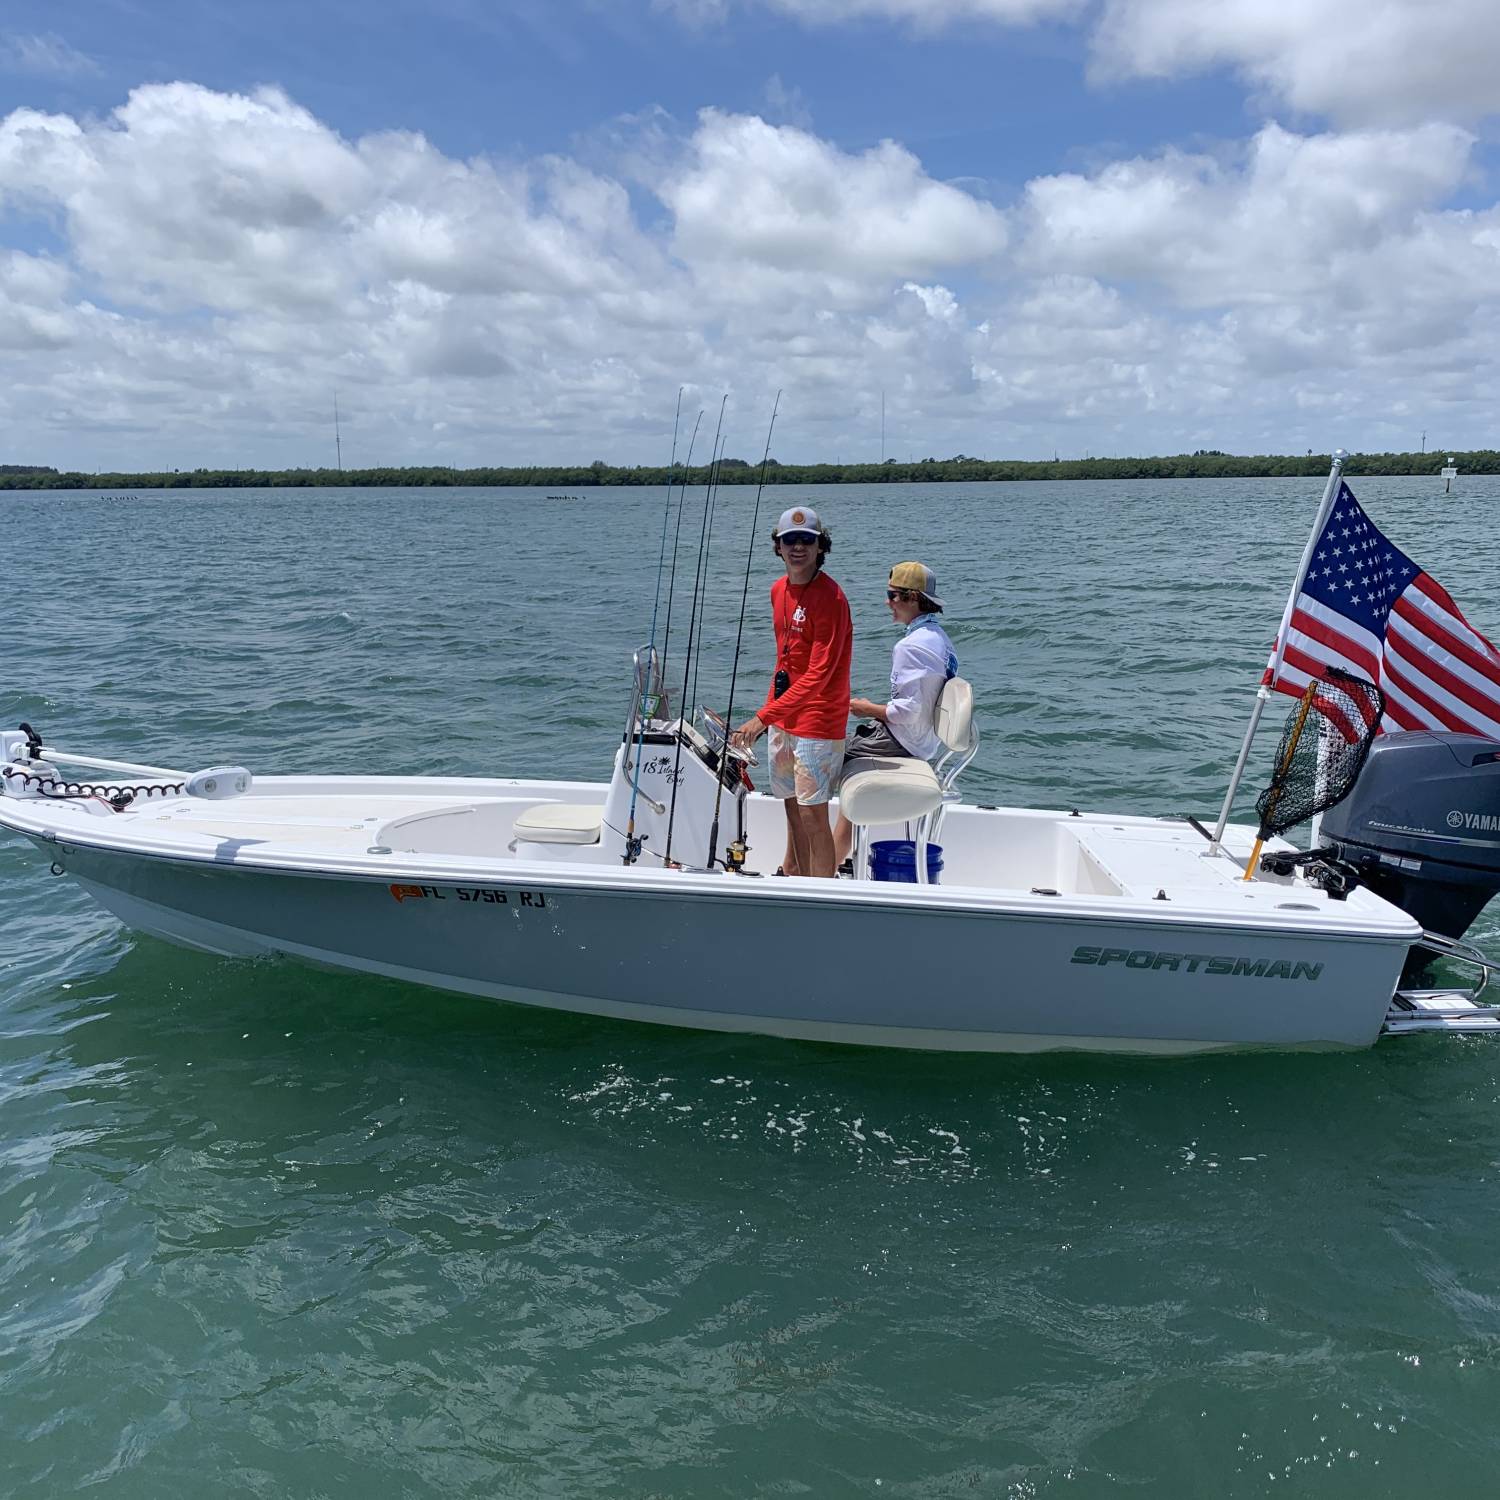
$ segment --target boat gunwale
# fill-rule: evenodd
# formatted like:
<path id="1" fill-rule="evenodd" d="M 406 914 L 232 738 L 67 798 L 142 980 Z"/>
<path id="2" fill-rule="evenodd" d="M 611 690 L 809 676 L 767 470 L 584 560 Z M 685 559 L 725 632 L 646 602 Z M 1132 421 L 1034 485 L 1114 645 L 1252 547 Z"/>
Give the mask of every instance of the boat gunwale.
<path id="1" fill-rule="evenodd" d="M 1221 909 L 1128 896 L 1043 896 L 1008 888 L 842 880 L 774 882 L 769 877 L 726 877 L 722 872 L 633 870 L 628 874 L 616 867 L 492 858 L 476 863 L 470 856 L 410 855 L 393 869 L 390 855 L 322 857 L 312 852 L 288 850 L 268 857 L 240 847 L 229 860 L 212 849 L 165 848 L 160 841 L 79 838 L 70 831 L 23 827 L 7 820 L 0 800 L 0 824 L 36 843 L 44 852 L 82 850 L 101 855 L 163 862 L 198 871 L 209 869 L 310 879 L 355 881 L 376 886 L 423 884 L 507 888 L 530 883 L 549 891 L 641 899 L 669 897 L 698 903 L 737 900 L 780 906 L 813 904 L 827 908 L 872 908 L 954 918 L 1087 922 L 1092 929 L 1115 927 L 1307 936 L 1343 941 L 1411 944 L 1421 933 L 1420 923 L 1399 909 L 1382 902 L 1401 922 L 1375 912 L 1298 911 L 1293 918 L 1254 908 L 1230 916 Z"/>

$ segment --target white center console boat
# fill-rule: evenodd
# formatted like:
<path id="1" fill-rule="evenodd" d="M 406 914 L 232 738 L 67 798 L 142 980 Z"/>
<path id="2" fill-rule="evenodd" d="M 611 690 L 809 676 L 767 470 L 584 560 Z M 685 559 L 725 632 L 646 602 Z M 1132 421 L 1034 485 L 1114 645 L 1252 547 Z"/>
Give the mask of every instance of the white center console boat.
<path id="1" fill-rule="evenodd" d="M 1366 820 L 1351 800 L 1337 857 L 1294 865 L 1292 845 L 1272 840 L 1266 861 L 1244 879 L 1256 829 L 1232 825 L 1217 843 L 1189 820 L 967 805 L 953 783 L 974 743 L 960 693 L 950 694 L 940 767 L 868 766 L 845 783 L 846 809 L 862 833 L 855 879 L 778 879 L 786 832 L 782 804 L 750 789 L 755 767 L 725 746 L 719 725 L 661 717 L 653 652 L 638 653 L 630 710 L 608 783 L 513 779 L 331 776 L 252 777 L 238 767 L 186 774 L 51 750 L 27 727 L 0 738 L 0 824 L 26 837 L 124 923 L 176 943 L 227 955 L 286 955 L 501 1000 L 652 1022 L 845 1043 L 966 1050 L 1086 1049 L 1173 1053 L 1223 1047 L 1370 1046 L 1385 1030 L 1497 1028 L 1476 992 L 1411 988 L 1422 959 L 1437 952 L 1489 969 L 1474 949 L 1426 934 L 1416 916 L 1378 892 L 1381 869 L 1400 873 L 1397 897 L 1419 890 L 1422 857 L 1385 851 L 1369 822 L 1399 825 L 1410 842 L 1428 825 L 1410 809 Z M 1466 870 L 1469 920 L 1500 879 L 1500 758 L 1471 763 L 1444 746 L 1454 807 L 1473 808 L 1473 828 L 1433 817 L 1428 852 Z M 918 880 L 872 879 L 863 843 L 910 838 Z M 1412 753 L 1394 742 L 1458 737 L 1388 735 L 1380 754 Z M 940 833 L 941 884 L 921 880 Z M 1440 899 L 1423 913 L 1434 924 L 1446 909 Z"/>

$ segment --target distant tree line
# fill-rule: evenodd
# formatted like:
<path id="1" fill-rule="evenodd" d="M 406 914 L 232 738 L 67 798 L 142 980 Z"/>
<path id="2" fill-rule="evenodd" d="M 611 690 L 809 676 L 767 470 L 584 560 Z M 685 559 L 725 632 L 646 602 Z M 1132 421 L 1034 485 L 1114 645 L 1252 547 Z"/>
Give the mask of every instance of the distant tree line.
<path id="1" fill-rule="evenodd" d="M 38 466 L 0 465 L 0 489 L 104 489 L 315 487 L 482 487 L 525 486 L 567 491 L 586 486 L 663 486 L 670 476 L 667 466 L 612 466 L 599 459 L 586 466 L 467 467 L 421 466 L 354 469 L 307 468 L 270 471 L 208 468 L 154 473 L 79 473 Z M 768 484 L 867 484 L 1099 479 L 1194 479 L 1324 475 L 1330 467 L 1330 455 L 1236 455 L 1201 449 L 1195 453 L 1161 457 L 1060 459 L 1049 461 L 986 460 L 964 456 L 908 462 L 791 465 L 770 460 L 765 470 Z M 1349 475 L 1437 475 L 1450 455 L 1443 453 L 1351 453 L 1343 471 Z M 1478 450 L 1451 454 L 1461 474 L 1500 474 L 1500 450 Z M 725 459 L 720 467 L 722 484 L 757 484 L 761 467 L 742 459 Z M 707 465 L 669 471 L 692 485 L 706 482 Z"/>

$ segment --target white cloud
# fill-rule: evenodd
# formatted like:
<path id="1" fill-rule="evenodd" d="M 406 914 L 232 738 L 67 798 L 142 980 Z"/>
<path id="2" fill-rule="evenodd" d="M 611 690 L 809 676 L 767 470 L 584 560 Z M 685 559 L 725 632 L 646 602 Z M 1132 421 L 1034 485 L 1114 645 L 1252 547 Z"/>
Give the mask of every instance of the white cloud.
<path id="1" fill-rule="evenodd" d="M 1023 25 L 1050 19 L 1070 19 L 1086 11 L 1088 0 L 653 0 L 654 9 L 670 12 L 692 27 L 699 28 L 726 22 L 735 3 L 748 7 L 754 3 L 812 25 L 832 25 L 869 20 L 903 22 L 922 32 L 937 32 L 964 21 L 990 22 L 1005 25 Z"/>
<path id="2" fill-rule="evenodd" d="M 989 21 L 1005 25 L 1024 24 L 1044 19 L 1071 18 L 1085 9 L 1085 0 L 763 0 L 781 12 L 815 24 L 831 24 L 867 19 L 904 21 L 924 30 L 939 30 L 957 22 L 969 20 Z"/>
<path id="3" fill-rule="evenodd" d="M 806 131 L 790 126 L 773 126 L 758 118 L 705 110 L 684 164 L 657 189 L 676 218 L 675 249 L 687 263 L 702 267 L 748 262 L 764 271 L 813 274 L 880 287 L 892 278 L 919 275 L 937 268 L 984 259 L 1001 251 L 1006 237 L 1003 219 L 991 206 L 926 176 L 915 156 L 890 140 L 860 155 L 848 155 Z"/>
<path id="4" fill-rule="evenodd" d="M 653 9 L 673 14 L 690 27 L 703 27 L 724 22 L 729 16 L 729 0 L 652 0 Z"/>
<path id="5" fill-rule="evenodd" d="M 1446 211 L 1441 205 L 1464 180 L 1472 138 L 1453 126 L 1429 125 L 1415 129 L 1301 137 L 1268 125 L 1240 156 L 1230 159 L 1174 153 L 1112 164 L 1091 177 L 1068 175 L 1036 180 L 1027 186 L 1022 260 L 1031 267 L 1124 287 L 1152 320 L 1184 315 L 1191 320 L 1174 339 L 1175 353 L 1152 353 L 1152 339 L 1139 330 L 1132 335 L 1140 365 L 1155 370 L 1146 409 L 1160 409 L 1174 384 L 1186 406 L 1222 404 L 1220 423 L 1242 425 L 1259 401 L 1295 429 L 1299 412 L 1375 426 L 1411 408 L 1417 382 L 1427 410 L 1461 406 L 1500 383 L 1500 371 L 1487 345 L 1500 329 L 1500 210 Z M 1434 383 L 1427 372 L 1465 369 L 1464 382 Z M 1187 369 L 1199 390 L 1160 377 Z M 1483 436 L 1476 403 L 1474 441 Z M 1265 447 L 1290 447 L 1268 434 Z"/>
<path id="6" fill-rule="evenodd" d="M 0 123 L 0 196 L 53 208 L 63 214 L 80 268 L 96 276 L 108 295 L 165 309 L 321 303 L 347 277 L 316 250 L 372 190 L 369 174 L 355 153 L 285 96 L 269 89 L 253 97 L 219 94 L 190 84 L 139 88 L 109 122 L 85 126 L 69 117 L 19 110 Z"/>
<path id="7" fill-rule="evenodd" d="M 727 22 L 735 6 L 773 10 L 809 25 L 830 26 L 869 21 L 895 22 L 924 33 L 937 33 L 964 22 L 1007 28 L 1047 21 L 1083 24 L 1091 29 L 1092 76 L 1101 81 L 1136 77 L 1171 78 L 1223 68 L 1238 73 L 1261 94 L 1269 112 L 1284 110 L 1327 117 L 1343 126 L 1409 125 L 1436 118 L 1470 124 L 1500 111 L 1500 6 L 1489 0 L 1160 0 L 971 0 L 653 0 L 653 4 L 697 29 Z"/>
<path id="8" fill-rule="evenodd" d="M 783 458 L 870 456 L 884 390 L 893 452 L 1018 454 L 1232 448 L 1405 444 L 1413 403 L 1453 441 L 1487 441 L 1500 379 L 1500 209 L 1451 207 L 1470 182 L 1473 136 L 1451 125 L 1299 134 L 1275 124 L 1219 152 L 1163 152 L 1036 180 L 1004 211 L 930 175 L 914 154 L 894 141 L 854 153 L 799 127 L 709 109 L 687 128 L 654 113 L 616 144 L 629 172 L 563 157 L 455 160 L 418 135 L 388 133 L 347 140 L 279 91 L 232 96 L 184 83 L 141 88 L 105 119 L 16 110 L 0 122 L 0 222 L 44 229 L 0 252 L 0 421 L 27 446 L 6 460 L 134 466 L 327 461 L 331 391 L 339 389 L 348 463 L 657 459 L 677 386 L 732 393 L 732 433 L 761 422 L 776 388 L 786 389 L 777 447 Z"/>
<path id="9" fill-rule="evenodd" d="M 1093 40 L 1095 70 L 1102 76 L 1173 76 L 1218 67 L 1236 69 L 1275 101 L 1297 110 L 1327 115 L 1343 124 L 1410 124 L 1431 119 L 1471 121 L 1500 110 L 1500 6 L 1489 0 L 1216 0 L 1108 0 Z"/>
<path id="10" fill-rule="evenodd" d="M 100 73 L 99 65 L 90 57 L 76 49 L 55 33 L 27 35 L 0 36 L 0 70 L 43 77 L 66 78 Z"/>
<path id="11" fill-rule="evenodd" d="M 785 123 L 807 130 L 812 130 L 813 121 L 805 96 L 800 88 L 786 84 L 778 73 L 773 73 L 768 79 L 764 88 L 765 112 L 767 118 L 777 123 Z"/>
<path id="12" fill-rule="evenodd" d="M 71 277 L 65 268 L 50 260 L 14 251 L 0 253 L 0 354 L 20 354 L 23 358 L 31 351 L 64 349 L 75 337 L 75 319 L 65 303 Z"/>
<path id="13" fill-rule="evenodd" d="M 1032 265 L 1111 279 L 1156 282 L 1184 305 L 1225 305 L 1246 301 L 1279 302 L 1316 295 L 1350 266 L 1385 254 L 1463 182 L 1473 138 L 1454 126 L 1431 124 L 1411 130 L 1302 137 L 1271 124 L 1259 132 L 1238 159 L 1170 152 L 1111 164 L 1090 178 L 1075 173 L 1037 179 L 1026 187 L 1029 235 L 1026 253 Z"/>

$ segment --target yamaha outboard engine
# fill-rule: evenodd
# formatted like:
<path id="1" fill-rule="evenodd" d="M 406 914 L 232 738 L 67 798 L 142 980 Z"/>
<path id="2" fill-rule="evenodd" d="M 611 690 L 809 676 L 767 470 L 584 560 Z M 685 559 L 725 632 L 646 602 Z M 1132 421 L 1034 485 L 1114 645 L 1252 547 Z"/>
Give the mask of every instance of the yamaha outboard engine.
<path id="1" fill-rule="evenodd" d="M 1377 738 L 1352 794 L 1323 817 L 1322 841 L 1358 870 L 1367 886 L 1414 917 L 1427 930 L 1460 939 L 1500 887 L 1500 742 L 1471 734 L 1401 730 Z"/>

